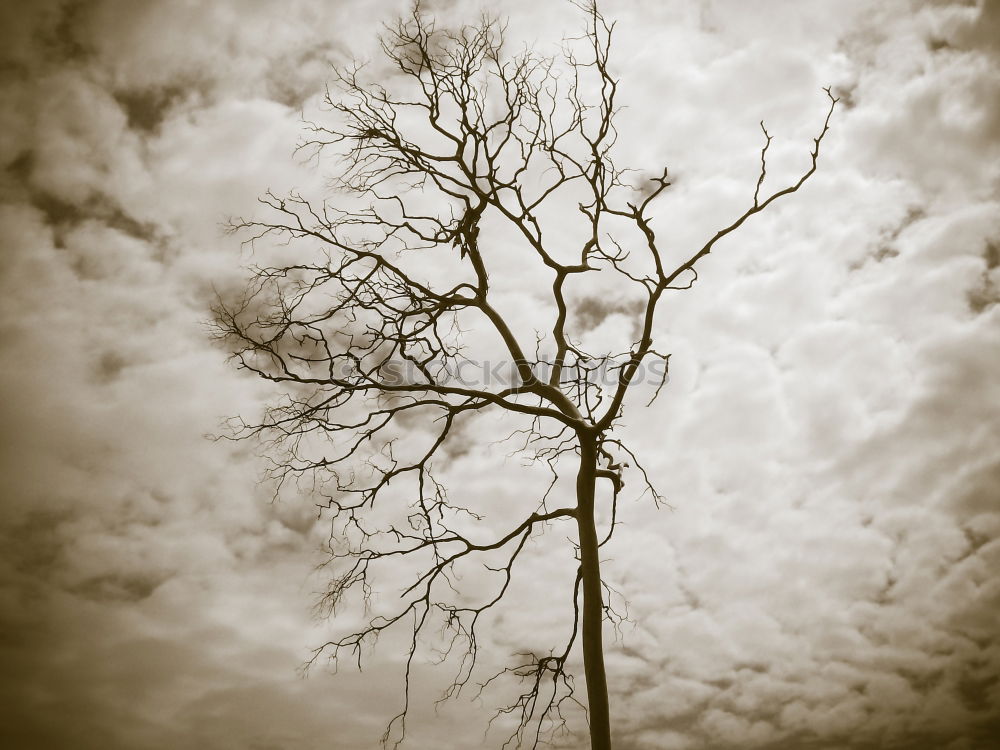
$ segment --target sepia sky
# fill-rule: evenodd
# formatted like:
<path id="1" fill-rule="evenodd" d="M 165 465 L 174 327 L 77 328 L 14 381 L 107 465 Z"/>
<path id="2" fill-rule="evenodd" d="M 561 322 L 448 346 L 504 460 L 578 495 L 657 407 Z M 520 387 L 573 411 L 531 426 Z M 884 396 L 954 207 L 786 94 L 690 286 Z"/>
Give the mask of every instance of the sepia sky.
<path id="1" fill-rule="evenodd" d="M 630 622 L 607 637 L 612 716 L 619 750 L 845 749 L 986 750 L 1000 724 L 1000 3 L 935 0 L 638 0 L 604 4 L 617 23 L 613 67 L 622 80 L 621 148 L 634 167 L 677 176 L 658 213 L 659 234 L 679 253 L 698 246 L 743 210 L 754 192 L 763 118 L 773 136 L 773 184 L 801 171 L 825 111 L 824 85 L 841 94 L 817 174 L 803 189 L 726 241 L 705 261 L 697 287 L 668 298 L 658 321 L 659 348 L 672 353 L 670 383 L 654 407 L 634 398 L 625 410 L 625 430 L 671 507 L 623 494 L 622 525 L 605 555 L 606 576 L 629 603 Z M 314 113 L 332 63 L 373 55 L 379 27 L 407 7 L 391 0 L 88 0 L 0 4 L 0 406 L 2 498 L 0 525 L 0 746 L 78 750 L 349 750 L 373 748 L 400 701 L 400 652 L 390 636 L 366 662 L 366 672 L 299 668 L 339 624 L 314 617 L 323 529 L 309 496 L 272 500 L 251 445 L 207 440 L 230 414 L 252 414 L 272 391 L 233 370 L 205 327 L 214 290 L 237 286 L 251 257 L 220 228 L 227 216 L 252 212 L 261 191 L 322 184 L 323 171 L 292 157 L 304 114 Z M 552 607 L 509 607 L 482 647 L 500 662 L 519 649 L 518 633 L 561 637 L 569 594 L 545 577 L 569 555 L 564 538 L 537 539 L 519 591 Z M 434 711 L 439 675 L 422 669 L 407 748 L 499 747 L 501 735 L 483 737 L 492 704 L 465 696 Z M 539 479 L 485 444 L 497 436 L 472 431 L 450 470 L 452 481 L 500 501 Z M 504 0 L 494 10 L 511 18 L 510 39 L 542 46 L 581 26 L 570 3 Z M 480 6 L 469 0 L 424 3 L 446 22 L 475 21 Z M 594 319 L 594 342 L 628 330 L 623 315 L 609 308 Z M 532 312 L 531 298 L 500 301 Z"/>

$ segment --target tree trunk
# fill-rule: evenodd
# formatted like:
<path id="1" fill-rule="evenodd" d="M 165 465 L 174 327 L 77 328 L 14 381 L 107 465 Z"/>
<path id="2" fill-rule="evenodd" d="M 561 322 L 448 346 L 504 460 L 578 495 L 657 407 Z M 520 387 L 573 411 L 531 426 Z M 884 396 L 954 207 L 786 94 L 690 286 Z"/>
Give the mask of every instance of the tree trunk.
<path id="1" fill-rule="evenodd" d="M 602 637 L 603 621 L 603 604 L 598 542 L 595 523 L 595 486 L 597 462 L 596 444 L 593 438 L 587 436 L 580 439 L 581 461 L 577 479 L 578 526 L 581 562 L 583 599 L 582 616 L 582 643 L 591 735 L 591 750 L 607 750 L 611 749 L 609 706 Z"/>

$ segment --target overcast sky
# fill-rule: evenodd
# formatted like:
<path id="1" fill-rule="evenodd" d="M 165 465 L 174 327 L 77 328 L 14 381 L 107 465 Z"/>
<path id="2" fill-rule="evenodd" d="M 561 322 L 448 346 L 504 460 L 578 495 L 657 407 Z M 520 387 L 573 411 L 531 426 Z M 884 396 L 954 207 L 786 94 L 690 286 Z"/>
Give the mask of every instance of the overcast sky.
<path id="1" fill-rule="evenodd" d="M 882 748 L 980 750 L 1000 731 L 1000 55 L 1000 4 L 909 0 L 662 0 L 606 4 L 618 24 L 613 64 L 623 83 L 622 144 L 634 166 L 678 175 L 658 219 L 673 248 L 698 247 L 752 196 L 762 117 L 774 136 L 775 180 L 800 170 L 827 106 L 821 88 L 830 84 L 842 97 L 815 179 L 707 258 L 698 287 L 669 298 L 659 324 L 660 349 L 673 353 L 671 383 L 653 408 L 630 402 L 625 428 L 672 507 L 627 498 L 605 571 L 631 605 L 619 642 L 608 639 L 612 714 L 620 750 Z M 283 750 L 372 748 L 400 702 L 399 652 L 389 638 L 362 673 L 297 670 L 338 625 L 314 619 L 322 529 L 308 496 L 271 503 L 250 445 L 206 441 L 228 414 L 253 414 L 268 391 L 232 370 L 204 327 L 213 290 L 240 280 L 249 256 L 219 229 L 225 216 L 252 211 L 259 192 L 317 183 L 318 173 L 292 159 L 302 113 L 313 110 L 333 63 L 371 54 L 379 25 L 406 7 L 390 0 L 38 1 L 0 5 L 0 377 L 3 441 L 0 564 L 0 743 L 9 748 Z M 411 748 L 498 746 L 498 736 L 481 739 L 491 707 L 463 697 L 434 715 L 429 693 L 416 701 Z M 580 26 L 569 3 L 504 0 L 513 38 L 542 44 Z M 500 496 L 521 491 L 516 467 L 483 447 L 455 460 L 452 479 Z M 561 632 L 565 611 L 512 609 L 490 634 L 487 649 L 500 659 L 518 650 L 518 632 Z M 568 553 L 537 548 L 523 593 L 562 602 L 569 594 L 545 587 L 549 561 Z M 426 4 L 447 22 L 476 19 L 475 2 Z M 592 335 L 613 335 L 625 324 L 610 314 Z"/>

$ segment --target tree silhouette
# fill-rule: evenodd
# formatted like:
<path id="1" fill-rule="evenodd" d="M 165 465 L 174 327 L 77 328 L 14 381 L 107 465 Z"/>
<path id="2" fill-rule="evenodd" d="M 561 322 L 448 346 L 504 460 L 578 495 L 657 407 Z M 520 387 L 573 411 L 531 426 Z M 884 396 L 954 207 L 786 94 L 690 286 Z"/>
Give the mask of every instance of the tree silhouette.
<path id="1" fill-rule="evenodd" d="M 809 168 L 793 183 L 767 194 L 764 187 L 771 136 L 764 130 L 759 177 L 746 210 L 677 265 L 668 264 L 658 245 L 649 209 L 670 185 L 666 168 L 638 186 L 614 161 L 617 81 L 608 64 L 614 27 L 591 1 L 574 3 L 587 19 L 583 35 L 565 39 L 557 56 L 504 50 L 505 23 L 490 17 L 457 29 L 441 28 L 417 6 L 385 31 L 380 45 L 392 74 L 373 81 L 359 64 L 338 71 L 325 99 L 332 123 L 308 123 L 303 148 L 316 158 L 333 151 L 340 167 L 331 192 L 341 203 L 266 193 L 262 218 L 232 219 L 230 226 L 250 243 L 274 235 L 303 249 L 298 262 L 257 268 L 239 300 L 217 303 L 214 320 L 238 367 L 281 385 L 284 394 L 256 422 L 235 421 L 233 437 L 263 439 L 273 480 L 307 485 L 330 522 L 330 584 L 322 604 L 331 611 L 351 592 L 370 602 L 373 591 L 407 576 L 394 607 L 369 610 L 361 626 L 316 649 L 313 657 L 356 658 L 386 630 L 409 632 L 401 710 L 389 723 L 382 742 L 398 745 L 405 736 L 415 658 L 422 641 L 437 643 L 441 658 L 458 665 L 444 698 L 470 685 L 477 661 L 479 627 L 508 591 L 523 553 L 544 530 L 568 532 L 578 564 L 573 589 L 565 591 L 567 638 L 547 653 L 521 653 L 514 664 L 478 684 L 479 692 L 505 675 L 521 680 L 520 693 L 493 717 L 514 717 L 506 745 L 534 745 L 567 728 L 563 709 L 576 699 L 569 663 L 578 647 L 582 653 L 592 749 L 612 747 L 602 634 L 603 621 L 615 618 L 598 556 L 615 533 L 618 501 L 627 473 L 636 473 L 656 504 L 662 500 L 633 452 L 615 433 L 630 388 L 651 371 L 659 376 L 650 404 L 664 383 L 669 358 L 654 348 L 654 315 L 664 293 L 693 286 L 698 261 L 751 217 L 800 187 L 813 174 L 836 100 L 827 88 L 829 110 L 811 150 Z M 514 420 L 519 452 L 551 468 L 552 481 L 523 517 L 498 531 L 477 497 L 454 501 L 439 477 L 455 444 L 468 440 L 467 424 L 497 410 Z M 573 286 L 598 275 L 618 285 L 619 307 L 633 315 L 633 337 L 617 351 L 587 352 L 580 343 L 585 311 Z M 523 265 L 508 285 L 544 278 L 548 297 L 537 301 L 536 330 L 526 334 L 497 306 L 491 269 L 516 257 Z M 473 338 L 493 362 L 509 362 L 508 377 L 471 384 L 459 374 L 477 361 L 467 345 Z M 487 573 L 472 588 L 461 583 L 473 563 Z M 575 491 L 562 492 L 567 463 L 575 468 Z M 610 513 L 595 509 L 599 486 Z M 562 506 L 551 502 L 558 493 L 573 499 Z"/>

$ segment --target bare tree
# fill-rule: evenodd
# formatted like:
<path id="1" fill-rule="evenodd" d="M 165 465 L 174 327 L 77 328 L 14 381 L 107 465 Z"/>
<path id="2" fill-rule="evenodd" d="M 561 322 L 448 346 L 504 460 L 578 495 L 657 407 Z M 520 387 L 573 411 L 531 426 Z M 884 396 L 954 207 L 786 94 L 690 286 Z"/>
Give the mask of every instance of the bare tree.
<path id="1" fill-rule="evenodd" d="M 308 484 L 331 523 L 329 542 L 331 581 L 323 604 L 332 610 L 351 591 L 369 601 L 382 569 L 409 576 L 393 609 L 368 615 L 361 627 L 317 648 L 314 656 L 361 658 L 363 650 L 390 629 L 409 632 L 402 708 L 387 727 L 383 742 L 398 745 L 405 735 L 415 657 L 426 638 L 458 666 L 445 698 L 469 685 L 476 665 L 480 622 L 508 591 L 523 552 L 544 529 L 568 529 L 578 564 L 574 585 L 566 593 L 566 640 L 546 653 L 529 653 L 479 685 L 480 691 L 503 674 L 523 680 L 522 692 L 496 715 L 515 719 L 507 744 L 535 745 L 567 727 L 563 709 L 576 700 L 569 662 L 578 647 L 582 652 L 592 749 L 612 747 L 602 623 L 613 617 L 599 554 L 615 532 L 618 500 L 627 472 L 636 472 L 655 503 L 662 500 L 633 452 L 615 433 L 627 396 L 644 367 L 660 373 L 653 400 L 664 383 L 668 357 L 654 349 L 655 313 L 665 292 L 690 288 L 698 277 L 696 264 L 748 219 L 799 188 L 813 173 L 836 100 L 827 88 L 829 109 L 801 177 L 773 193 L 764 190 L 770 137 L 764 125 L 759 176 L 745 211 L 677 265 L 667 264 L 652 226 L 651 207 L 670 185 L 666 168 L 639 185 L 614 160 L 617 81 L 608 61 L 614 27 L 590 0 L 575 3 L 587 20 L 582 36 L 565 39 L 557 56 L 504 50 L 506 24 L 490 17 L 457 29 L 441 28 L 418 8 L 386 29 L 380 44 L 392 74 L 371 81 L 360 64 L 338 71 L 326 99 L 332 124 L 309 123 L 303 147 L 315 156 L 334 151 L 340 168 L 332 191 L 342 203 L 266 193 L 262 218 L 232 220 L 231 227 L 251 242 L 275 235 L 315 254 L 310 260 L 256 269 L 240 300 L 217 305 L 215 320 L 239 367 L 282 386 L 285 395 L 253 423 L 238 420 L 234 435 L 264 439 L 273 479 Z M 523 453 L 551 468 L 553 480 L 523 517 L 497 533 L 473 498 L 454 502 L 439 478 L 451 445 L 468 439 L 467 423 L 496 410 L 520 421 L 514 432 Z M 634 339 L 609 352 L 586 352 L 572 329 L 582 318 L 572 286 L 597 275 L 614 281 L 634 320 Z M 523 279 L 545 279 L 547 300 L 539 300 L 533 341 L 497 308 L 491 268 L 518 252 L 524 258 Z M 473 332 L 478 345 L 490 344 L 492 360 L 511 362 L 511 378 L 501 383 L 469 383 L 455 374 L 474 359 L 466 345 Z M 492 585 L 465 591 L 458 579 L 474 562 L 487 571 Z M 560 478 L 567 463 L 575 464 L 575 492 L 564 492 Z M 599 487 L 607 505 L 602 516 L 595 509 Z M 562 492 L 573 501 L 553 506 L 550 499 Z"/>

